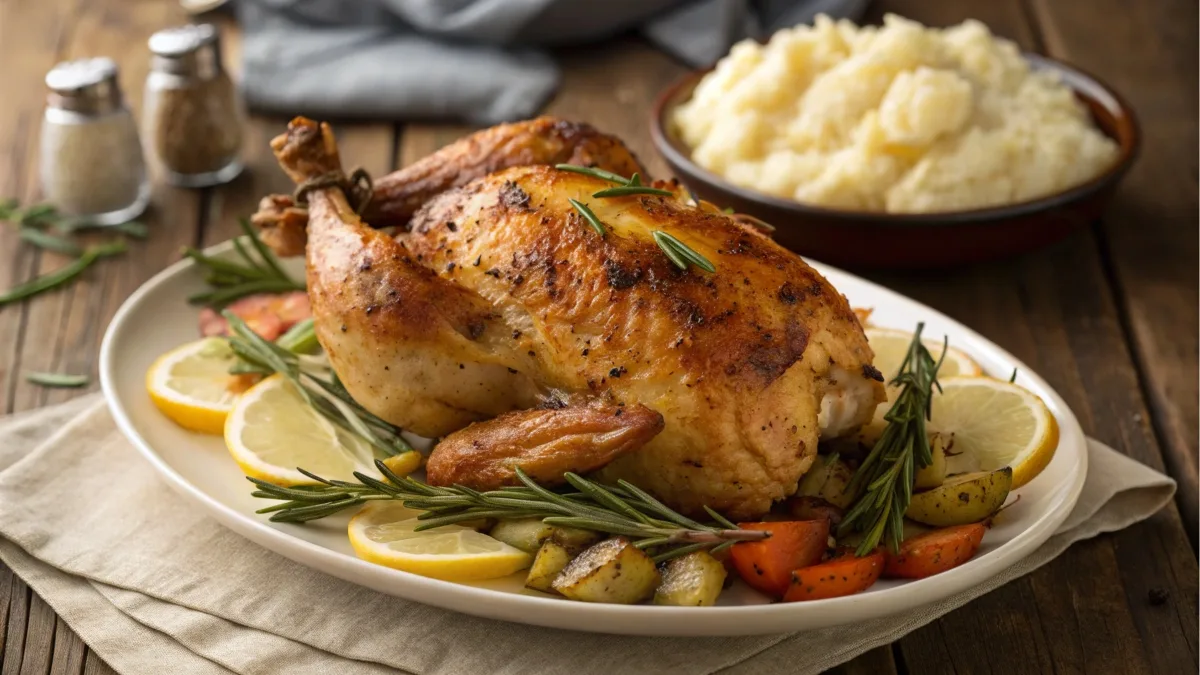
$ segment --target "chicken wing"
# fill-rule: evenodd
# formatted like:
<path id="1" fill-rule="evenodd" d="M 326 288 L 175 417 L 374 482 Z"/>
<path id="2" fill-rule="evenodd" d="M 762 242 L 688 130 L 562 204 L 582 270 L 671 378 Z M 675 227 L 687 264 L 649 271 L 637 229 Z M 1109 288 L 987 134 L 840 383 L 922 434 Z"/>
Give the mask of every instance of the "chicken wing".
<path id="1" fill-rule="evenodd" d="M 581 462 L 607 479 L 626 478 L 682 511 L 696 514 L 706 505 L 736 518 L 754 518 L 791 493 L 813 460 L 819 438 L 849 430 L 869 420 L 885 393 L 862 328 L 844 297 L 804 261 L 756 231 L 721 214 L 663 194 L 594 198 L 610 182 L 545 166 L 519 166 L 495 172 L 434 196 L 413 216 L 409 231 L 392 238 L 367 227 L 351 210 L 338 186 L 315 191 L 310 200 L 307 270 L 318 337 L 348 391 L 369 411 L 423 435 L 441 435 L 511 410 L 533 408 L 549 389 L 648 409 L 662 416 L 663 430 L 601 468 L 581 455 Z M 299 117 L 273 144 L 281 164 L 297 182 L 338 169 L 336 149 L 329 129 Z M 654 241 L 658 230 L 673 235 L 716 266 L 716 274 L 676 267 Z M 584 201 L 607 228 L 603 236 L 589 227 L 569 200 Z M 468 472 L 457 472 L 454 479 L 470 486 Z"/>

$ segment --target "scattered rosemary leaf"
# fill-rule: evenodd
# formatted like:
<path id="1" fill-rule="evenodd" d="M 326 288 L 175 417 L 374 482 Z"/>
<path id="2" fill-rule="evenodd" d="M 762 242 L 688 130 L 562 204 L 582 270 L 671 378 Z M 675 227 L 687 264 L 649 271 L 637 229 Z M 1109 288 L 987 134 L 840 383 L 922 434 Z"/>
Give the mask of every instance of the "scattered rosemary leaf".
<path id="1" fill-rule="evenodd" d="M 558 164 L 554 167 L 560 170 L 572 172 L 590 176 L 622 185 L 630 185 L 630 180 L 617 174 L 597 168 L 568 164 Z"/>
<path id="2" fill-rule="evenodd" d="M 39 226 L 51 224 L 59 219 L 59 215 L 54 206 L 47 204 L 38 204 L 30 207 L 24 210 L 21 214 L 18 221 L 21 226 Z"/>
<path id="3" fill-rule="evenodd" d="M 85 375 L 76 375 L 55 373 L 37 372 L 28 372 L 25 377 L 26 381 L 40 386 L 52 388 L 76 388 L 83 387 L 89 384 L 90 378 Z"/>
<path id="4" fill-rule="evenodd" d="M 586 204 L 574 199 L 567 199 L 575 209 L 601 237 L 605 236 L 606 232 L 605 226 Z"/>
<path id="5" fill-rule="evenodd" d="M 660 230 L 654 230 L 652 235 L 656 243 L 673 264 L 681 269 L 686 270 L 689 264 L 700 268 L 711 273 L 716 273 L 716 268 L 709 260 L 670 234 Z"/>
<path id="6" fill-rule="evenodd" d="M 57 236 L 41 230 L 30 227 L 22 227 L 19 231 L 20 239 L 39 248 L 67 255 L 77 256 L 82 253 L 82 248 L 78 244 L 63 237 Z"/>
<path id="7" fill-rule="evenodd" d="M 67 283 L 86 269 L 96 260 L 124 252 L 126 248 L 123 242 L 119 241 L 86 249 L 80 258 L 61 268 L 14 287 L 0 294 L 0 306 L 24 300 Z"/>
<path id="8" fill-rule="evenodd" d="M 625 185 L 606 189 L 595 192 L 592 196 L 596 198 L 605 198 L 636 195 L 646 194 L 647 195 L 657 195 L 674 196 L 674 193 L 667 190 L 638 185 Z"/>
<path id="9" fill-rule="evenodd" d="M 114 229 L 126 235 L 139 239 L 145 239 L 148 235 L 148 227 L 144 224 L 138 221 L 129 221 L 114 226 Z"/>

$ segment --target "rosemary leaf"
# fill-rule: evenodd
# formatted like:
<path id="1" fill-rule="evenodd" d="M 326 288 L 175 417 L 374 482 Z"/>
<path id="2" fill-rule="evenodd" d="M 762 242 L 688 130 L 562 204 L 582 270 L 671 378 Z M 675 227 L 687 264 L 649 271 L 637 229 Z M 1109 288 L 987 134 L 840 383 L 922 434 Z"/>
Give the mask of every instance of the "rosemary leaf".
<path id="1" fill-rule="evenodd" d="M 88 385 L 91 379 L 86 375 L 77 375 L 41 372 L 28 372 L 25 377 L 26 381 L 41 386 L 51 388 L 80 388 Z"/>
<path id="2" fill-rule="evenodd" d="M 98 246 L 86 249 L 80 258 L 57 270 L 53 271 L 0 293 L 0 306 L 27 299 L 65 284 L 80 274 L 97 260 L 124 252 L 126 247 L 121 241 Z"/>
<path id="3" fill-rule="evenodd" d="M 686 270 L 689 264 L 694 265 L 710 273 L 716 273 L 716 267 L 707 259 L 675 237 L 668 233 L 660 230 L 653 230 L 652 235 L 656 243 L 668 258 L 680 269 Z"/>
<path id="4" fill-rule="evenodd" d="M 668 190 L 638 185 L 628 185 L 609 188 L 595 192 L 592 196 L 596 198 L 606 198 L 646 194 L 647 195 L 674 196 L 674 193 Z"/>
<path id="5" fill-rule="evenodd" d="M 77 256 L 82 253 L 82 247 L 72 241 L 32 227 L 22 227 L 19 231 L 20 239 L 36 247 L 66 255 Z"/>
<path id="6" fill-rule="evenodd" d="M 567 199 L 579 214 L 580 214 L 596 233 L 603 237 L 606 233 L 606 229 L 604 225 L 589 207 L 585 204 L 574 199 Z"/>
<path id="7" fill-rule="evenodd" d="M 113 226 L 112 228 L 122 233 L 137 239 L 145 239 L 149 233 L 149 229 L 145 224 L 138 221 L 130 221 Z"/>
<path id="8" fill-rule="evenodd" d="M 597 168 L 568 164 L 556 164 L 555 168 L 561 170 L 577 173 L 590 176 L 622 185 L 630 185 L 630 180 L 617 174 Z"/>

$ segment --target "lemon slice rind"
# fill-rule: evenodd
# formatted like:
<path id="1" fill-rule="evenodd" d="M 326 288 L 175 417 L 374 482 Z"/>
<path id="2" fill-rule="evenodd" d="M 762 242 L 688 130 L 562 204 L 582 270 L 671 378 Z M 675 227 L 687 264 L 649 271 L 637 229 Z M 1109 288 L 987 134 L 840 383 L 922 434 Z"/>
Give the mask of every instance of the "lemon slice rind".
<path id="1" fill-rule="evenodd" d="M 396 502 L 372 502 L 351 519 L 348 529 L 350 543 L 359 557 L 373 563 L 424 576 L 451 581 L 477 581 L 504 577 L 528 567 L 532 559 L 529 554 L 470 528 L 458 525 L 448 525 L 421 532 L 413 531 L 422 522 L 416 519 L 419 513 Z"/>
<path id="2" fill-rule="evenodd" d="M 224 339 L 210 337 L 180 346 L 159 357 L 147 371 L 145 385 L 152 402 L 165 415 L 181 427 L 192 431 L 217 435 L 222 433 L 227 418 L 240 394 L 228 387 L 233 378 L 227 373 L 236 358 Z"/>
<path id="3" fill-rule="evenodd" d="M 947 458 L 948 473 L 995 470 L 1008 466 L 1013 470 L 1012 489 L 1025 485 L 1043 471 L 1053 458 L 1058 444 L 1059 431 L 1056 419 L 1039 397 L 1016 384 L 985 377 L 958 376 L 940 379 L 941 393 L 934 392 L 930 430 L 954 433 L 953 454 Z"/>

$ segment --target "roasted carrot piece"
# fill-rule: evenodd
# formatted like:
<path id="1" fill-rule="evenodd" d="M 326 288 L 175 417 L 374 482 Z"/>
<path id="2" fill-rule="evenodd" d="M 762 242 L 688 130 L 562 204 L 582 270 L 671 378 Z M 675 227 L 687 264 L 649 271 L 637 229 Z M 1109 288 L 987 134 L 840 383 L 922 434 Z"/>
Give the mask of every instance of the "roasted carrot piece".
<path id="1" fill-rule="evenodd" d="M 881 549 L 877 549 L 864 557 L 857 557 L 850 551 L 823 563 L 797 569 L 792 572 L 790 585 L 783 599 L 787 602 L 805 601 L 845 596 L 860 592 L 870 587 L 879 578 L 885 563 L 885 558 Z"/>
<path id="2" fill-rule="evenodd" d="M 978 550 L 988 526 L 982 522 L 938 529 L 903 541 L 896 553 L 888 553 L 883 575 L 888 578 L 923 578 L 949 570 L 969 560 Z"/>
<path id="3" fill-rule="evenodd" d="M 820 560 L 827 547 L 830 526 L 828 520 L 822 520 L 739 523 L 741 529 L 763 530 L 771 532 L 771 537 L 760 541 L 738 543 L 729 550 L 736 570 L 744 581 L 755 589 L 776 597 L 782 596 L 787 589 L 792 569 L 810 565 Z"/>

